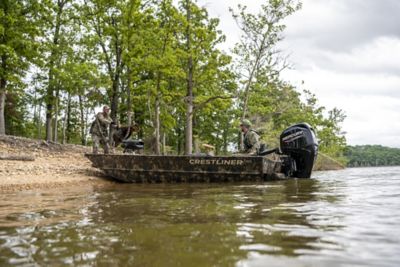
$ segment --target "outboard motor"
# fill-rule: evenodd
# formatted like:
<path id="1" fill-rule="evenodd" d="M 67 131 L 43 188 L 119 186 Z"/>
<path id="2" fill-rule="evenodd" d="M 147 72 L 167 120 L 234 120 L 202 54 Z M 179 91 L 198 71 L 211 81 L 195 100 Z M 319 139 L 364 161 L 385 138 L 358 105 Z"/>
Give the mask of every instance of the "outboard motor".
<path id="1" fill-rule="evenodd" d="M 144 146 L 144 142 L 141 140 L 123 140 L 121 146 L 124 148 L 123 153 L 131 153 L 131 154 L 135 153 L 135 151 L 139 150 L 143 150 Z"/>
<path id="2" fill-rule="evenodd" d="M 280 137 L 280 148 L 282 153 L 288 156 L 284 161 L 283 165 L 284 171 L 287 175 L 296 177 L 301 178 L 309 178 L 311 174 L 318 152 L 318 142 L 315 135 L 314 131 L 309 124 L 305 123 L 301 123 L 292 126 L 283 131 Z"/>

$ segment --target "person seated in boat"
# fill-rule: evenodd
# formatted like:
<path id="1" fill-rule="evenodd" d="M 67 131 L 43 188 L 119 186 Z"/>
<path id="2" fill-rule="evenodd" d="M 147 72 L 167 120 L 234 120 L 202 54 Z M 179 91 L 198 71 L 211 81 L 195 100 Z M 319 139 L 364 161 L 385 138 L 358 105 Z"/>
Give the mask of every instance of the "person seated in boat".
<path id="1" fill-rule="evenodd" d="M 246 119 L 241 122 L 240 127 L 242 132 L 244 136 L 243 144 L 244 146 L 243 150 L 240 151 L 240 153 L 248 155 L 257 155 L 260 148 L 260 142 L 259 140 L 260 138 L 257 132 L 252 129 L 251 130 L 252 123 L 248 120 Z"/>
<path id="2" fill-rule="evenodd" d="M 215 156 L 215 147 L 211 145 L 207 144 L 203 143 L 205 144 L 202 144 L 202 150 L 203 150 L 205 155 L 208 156 Z"/>
<path id="3" fill-rule="evenodd" d="M 102 112 L 100 112 L 95 116 L 95 120 L 93 121 L 91 126 L 90 131 L 92 137 L 93 145 L 93 154 L 97 154 L 98 152 L 99 147 L 100 143 L 103 146 L 104 154 L 108 154 L 110 150 L 109 139 L 109 129 L 110 125 L 115 124 L 111 118 L 109 114 L 110 114 L 110 109 L 108 105 L 104 106 Z"/>

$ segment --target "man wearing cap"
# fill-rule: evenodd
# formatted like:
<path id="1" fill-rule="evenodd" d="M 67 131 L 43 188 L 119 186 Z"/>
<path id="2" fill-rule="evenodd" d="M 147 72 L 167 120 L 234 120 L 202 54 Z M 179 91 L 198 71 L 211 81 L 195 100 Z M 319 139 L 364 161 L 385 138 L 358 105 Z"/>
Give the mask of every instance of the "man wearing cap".
<path id="1" fill-rule="evenodd" d="M 240 152 L 250 155 L 257 155 L 260 147 L 259 135 L 253 130 L 251 128 L 251 122 L 246 119 L 241 122 L 240 126 L 241 130 L 244 135 L 244 139 L 243 141 L 244 145 L 244 149 Z"/>
<path id="2" fill-rule="evenodd" d="M 99 153 L 98 152 L 99 145 L 100 143 L 103 147 L 105 155 L 109 153 L 109 141 L 108 143 L 109 135 L 109 127 L 113 122 L 109 115 L 111 109 L 107 106 L 103 106 L 103 111 L 98 113 L 95 118 L 95 119 L 91 126 L 90 132 L 92 136 L 93 146 L 93 153 L 95 154 Z"/>

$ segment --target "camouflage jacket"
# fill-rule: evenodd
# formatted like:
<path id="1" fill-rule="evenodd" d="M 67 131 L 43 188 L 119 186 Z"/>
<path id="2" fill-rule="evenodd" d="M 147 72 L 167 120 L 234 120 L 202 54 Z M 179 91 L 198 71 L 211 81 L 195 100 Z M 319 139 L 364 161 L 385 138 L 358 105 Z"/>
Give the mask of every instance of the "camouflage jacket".
<path id="1" fill-rule="evenodd" d="M 257 155 L 260 147 L 259 135 L 254 131 L 252 130 L 250 130 L 245 134 L 244 139 L 244 151 L 241 152 L 251 155 Z"/>
<path id="2" fill-rule="evenodd" d="M 109 127 L 112 122 L 112 120 L 109 115 L 105 115 L 103 112 L 99 112 L 96 116 L 94 122 L 92 123 L 90 133 L 93 135 L 97 135 L 97 136 L 106 138 L 108 137 L 108 133 Z"/>

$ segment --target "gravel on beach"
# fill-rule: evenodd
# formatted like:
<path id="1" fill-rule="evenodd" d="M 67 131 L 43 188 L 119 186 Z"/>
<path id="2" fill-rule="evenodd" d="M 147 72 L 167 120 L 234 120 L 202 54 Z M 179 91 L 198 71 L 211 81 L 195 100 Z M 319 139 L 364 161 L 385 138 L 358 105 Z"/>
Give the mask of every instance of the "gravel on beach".
<path id="1" fill-rule="evenodd" d="M 52 188 L 66 186 L 70 185 L 85 184 L 101 185 L 113 182 L 105 178 L 104 174 L 99 170 L 92 167 L 90 161 L 84 157 L 84 153 L 91 152 L 89 147 L 74 145 L 64 145 L 25 138 L 1 135 L 0 138 L 0 155 L 5 156 L 9 155 L 16 156 L 24 156 L 33 157 L 34 161 L 8 160 L 0 160 L 0 192 L 9 191 L 14 191 L 29 190 L 37 188 Z"/>

